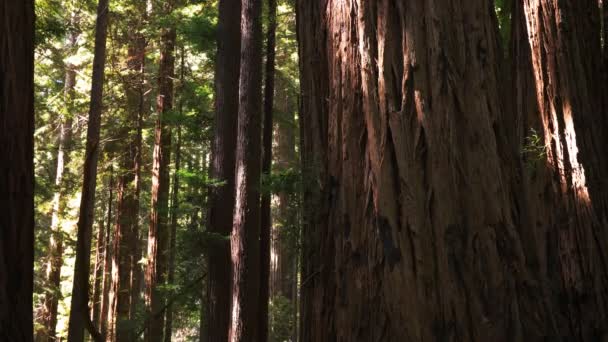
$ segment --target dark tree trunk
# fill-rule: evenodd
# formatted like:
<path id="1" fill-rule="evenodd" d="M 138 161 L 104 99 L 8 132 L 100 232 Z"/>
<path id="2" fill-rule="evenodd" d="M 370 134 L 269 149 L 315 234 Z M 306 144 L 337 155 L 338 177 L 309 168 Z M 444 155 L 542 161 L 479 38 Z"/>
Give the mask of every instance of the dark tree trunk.
<path id="1" fill-rule="evenodd" d="M 601 90 L 595 86 L 601 74 L 600 24 L 592 13 L 599 16 L 595 1 L 578 1 L 567 4 L 554 1 L 526 1 L 516 2 L 513 20 L 513 73 L 516 77 L 514 85 L 516 107 L 514 113 L 518 115 L 520 144 L 523 154 L 523 195 L 526 207 L 522 216 L 522 239 L 531 271 L 539 280 L 551 285 L 542 289 L 550 314 L 544 329 L 527 336 L 540 338 L 550 332 L 556 339 L 586 341 L 596 341 L 608 336 L 605 324 L 608 307 L 608 273 L 606 255 L 608 237 L 606 233 L 606 199 L 603 191 L 606 167 L 602 154 L 607 142 L 604 129 L 605 121 L 601 116 Z"/>
<path id="2" fill-rule="evenodd" d="M 262 169 L 262 173 L 268 177 L 271 175 L 272 160 L 273 122 L 273 111 L 275 80 L 275 63 L 276 19 L 277 5 L 276 0 L 268 0 L 268 26 L 266 36 L 266 66 L 264 94 L 263 152 Z M 261 201 L 260 248 L 260 277 L 259 306 L 258 329 L 259 337 L 258 341 L 268 341 L 268 315 L 269 293 L 270 269 L 270 244 L 272 220 L 271 215 L 271 191 L 266 191 L 262 194 Z"/>
<path id="3" fill-rule="evenodd" d="M 105 229 L 105 233 L 103 253 L 103 271 L 101 285 L 102 283 L 100 306 L 99 321 L 94 321 L 94 323 L 99 325 L 101 336 L 108 336 L 108 315 L 110 303 L 111 275 L 111 261 L 112 257 L 111 243 L 113 219 L 112 206 L 113 208 L 114 182 L 114 169 L 111 163 L 110 168 L 107 210 L 107 217 Z"/>
<path id="4" fill-rule="evenodd" d="M 262 55 L 263 39 L 261 18 L 262 0 L 243 0 L 241 11 L 241 58 L 239 88 L 239 102 L 236 155 L 235 202 L 231 248 L 233 272 L 232 291 L 232 319 L 229 340 L 233 342 L 257 341 L 260 276 L 259 272 L 260 256 L 259 250 L 260 224 L 260 178 L 261 150 L 262 92 Z"/>
<path id="5" fill-rule="evenodd" d="M 493 3 L 483 0 L 459 1 L 332 0 L 312 1 L 299 0 L 297 5 L 301 81 L 302 157 L 305 176 L 302 272 L 301 341 L 526 341 L 528 334 L 549 320 L 542 304 L 542 295 L 528 273 L 517 227 L 517 213 L 509 184 L 515 172 L 506 159 L 499 76 L 500 53 Z"/>
<path id="6" fill-rule="evenodd" d="M 106 44 L 109 8 L 108 7 L 108 0 L 99 0 L 97 13 L 91 94 L 83 172 L 84 178 L 83 183 L 79 217 L 73 287 L 69 321 L 68 338 L 71 342 L 84 342 L 84 332 L 85 326 L 94 337 L 96 333 L 88 313 L 89 289 L 89 276 L 92 227 L 94 218 L 97 166 L 99 151 L 99 142 L 104 80 L 104 73 L 106 54 Z"/>
<path id="7" fill-rule="evenodd" d="M 76 72 L 74 64 L 67 64 L 64 90 L 65 104 L 68 112 L 61 117 L 58 144 L 55 184 L 55 191 L 53 202 L 50 243 L 46 277 L 46 285 L 49 290 L 45 295 L 42 311 L 42 328 L 37 333 L 37 341 L 56 341 L 57 310 L 60 293 L 60 277 L 63 260 L 63 242 L 61 224 L 67 202 L 65 198 L 67 187 L 63 179 L 65 174 L 69 173 L 67 166 L 69 162 L 70 147 L 72 138 L 72 112 L 76 80 Z M 79 34 L 74 29 L 69 35 L 65 48 L 70 54 L 75 47 Z M 77 20 L 76 16 L 72 15 L 71 24 L 75 26 Z"/>
<path id="8" fill-rule="evenodd" d="M 171 216 L 171 225 L 169 251 L 167 283 L 169 285 L 174 285 L 175 281 L 176 236 L 177 230 L 177 224 L 179 205 L 179 176 L 181 157 L 181 126 L 177 126 L 177 135 L 175 151 L 175 168 L 173 182 L 173 186 Z M 173 315 L 173 304 L 169 303 L 166 310 L 165 335 L 164 342 L 171 342 L 172 335 Z M 183 68 L 183 54 L 182 56 L 182 70 Z"/>
<path id="9" fill-rule="evenodd" d="M 235 192 L 234 188 L 236 139 L 237 129 L 239 72 L 240 60 L 240 18 L 241 0 L 220 0 L 217 34 L 217 50 L 215 80 L 215 121 L 210 178 L 224 183 L 209 189 L 207 229 L 210 233 L 225 237 L 231 235 Z M 222 239 L 216 239 L 209 245 L 207 265 L 208 275 L 206 298 L 206 316 L 201 339 L 209 342 L 216 341 L 227 341 L 230 323 L 231 305 L 231 285 L 232 278 L 230 254 L 230 245 Z"/>
<path id="10" fill-rule="evenodd" d="M 173 106 L 174 55 L 176 34 L 175 28 L 171 27 L 162 30 L 161 39 L 161 52 L 159 64 L 159 94 L 157 98 L 157 107 L 158 117 L 155 130 L 155 142 L 153 159 L 150 225 L 148 239 L 148 261 L 146 273 L 146 300 L 147 312 L 150 316 L 145 332 L 145 341 L 150 342 L 159 342 L 163 340 L 164 313 L 160 313 L 165 301 L 158 287 L 164 284 L 166 280 L 169 236 L 168 228 L 169 170 L 171 147 L 171 130 L 167 117 Z M 168 15 L 172 8 L 169 3 L 164 3 L 164 10 Z"/>
<path id="11" fill-rule="evenodd" d="M 138 289 L 134 288 L 133 276 L 137 273 L 136 253 L 139 236 L 139 178 L 141 153 L 140 123 L 142 114 L 143 90 L 143 71 L 145 48 L 145 40 L 142 34 L 137 31 L 130 34 L 127 59 L 128 74 L 125 78 L 125 83 L 128 117 L 121 133 L 121 140 L 125 143 L 123 152 L 120 158 L 120 168 L 121 172 L 118 181 L 117 217 L 114 240 L 113 264 L 118 269 L 113 271 L 112 288 L 114 294 L 114 301 L 110 307 L 112 311 L 110 315 L 115 323 L 113 340 L 120 342 L 134 340 L 131 321 L 134 317 L 132 302 L 136 301 L 138 294 Z M 145 9 L 143 1 L 136 12 L 131 14 L 135 20 L 145 15 Z M 143 26 L 138 20 L 131 22 L 133 29 Z"/>
<path id="12" fill-rule="evenodd" d="M 0 7 L 0 94 L 0 207 L 4 209 L 0 217 L 0 341 L 33 341 L 33 314 L 32 310 L 34 239 L 34 167 L 33 163 L 34 99 L 34 0 L 5 0 Z"/>

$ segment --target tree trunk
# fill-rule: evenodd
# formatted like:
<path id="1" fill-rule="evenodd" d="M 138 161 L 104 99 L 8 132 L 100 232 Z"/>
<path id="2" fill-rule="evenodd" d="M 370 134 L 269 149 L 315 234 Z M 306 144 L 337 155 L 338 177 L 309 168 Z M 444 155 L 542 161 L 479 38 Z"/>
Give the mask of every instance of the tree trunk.
<path id="1" fill-rule="evenodd" d="M 144 339 L 148 342 L 163 341 L 164 313 L 159 313 L 165 302 L 163 296 L 158 287 L 165 283 L 167 269 L 168 233 L 169 170 L 171 147 L 171 131 L 167 117 L 172 109 L 174 66 L 174 55 L 176 34 L 175 28 L 171 27 L 162 30 L 161 39 L 161 52 L 159 64 L 159 94 L 157 98 L 157 106 L 158 118 L 156 123 L 152 178 L 152 198 L 149 233 L 148 238 L 148 263 L 146 273 L 146 297 L 147 313 L 151 316 L 147 323 Z M 167 3 L 164 9 L 168 15 L 172 7 Z"/>
<path id="2" fill-rule="evenodd" d="M 522 341 L 542 323 L 548 321 L 538 289 L 529 277 L 516 225 L 517 215 L 508 182 L 515 172 L 501 155 L 504 145 L 500 98 L 498 33 L 493 6 L 487 1 L 426 1 L 300 0 L 297 5 L 301 79 L 302 157 L 305 176 L 302 272 L 301 341 Z M 532 312 L 520 312 L 521 302 Z"/>
<path id="3" fill-rule="evenodd" d="M 4 209 L 0 217 L 0 341 L 21 341 L 28 342 L 33 340 L 33 316 L 32 305 L 34 254 L 34 167 L 33 163 L 34 105 L 34 0 L 5 0 L 0 7 L 0 20 L 2 24 L 0 28 L 0 207 Z"/>
<path id="4" fill-rule="evenodd" d="M 263 152 L 262 169 L 262 173 L 268 177 L 271 175 L 272 160 L 273 122 L 273 109 L 275 85 L 275 55 L 277 16 L 277 5 L 276 0 L 268 0 L 268 26 L 266 36 L 266 66 L 264 96 Z M 266 191 L 262 193 L 261 202 L 260 249 L 260 270 L 259 315 L 258 319 L 259 325 L 258 330 L 259 336 L 258 341 L 268 341 L 268 315 L 269 293 L 270 269 L 270 246 L 272 219 L 271 216 L 271 191 Z"/>
<path id="5" fill-rule="evenodd" d="M 514 22 L 514 61 L 516 114 L 522 115 L 517 121 L 522 123 L 520 134 L 524 161 L 524 194 L 527 207 L 522 221 L 528 235 L 521 238 L 533 246 L 524 248 L 533 274 L 553 286 L 545 288 L 543 294 L 551 311 L 551 330 L 556 339 L 587 341 L 596 341 L 608 336 L 608 331 L 605 327 L 608 311 L 608 276 L 606 248 L 606 197 L 602 190 L 607 164 L 602 160 L 602 152 L 607 143 L 601 115 L 601 91 L 595 84 L 600 81 L 601 67 L 600 25 L 594 16 L 586 17 L 591 13 L 599 14 L 595 1 L 577 1 L 568 5 L 550 1 L 526 1 L 516 3 Z"/>
<path id="6" fill-rule="evenodd" d="M 239 88 L 239 102 L 236 155 L 236 196 L 231 244 L 233 273 L 232 292 L 232 317 L 229 340 L 233 342 L 258 341 L 257 337 L 260 277 L 259 271 L 260 257 L 259 249 L 260 225 L 260 196 L 261 132 L 262 110 L 261 106 L 262 66 L 262 25 L 261 20 L 262 0 L 243 0 L 241 11 L 241 58 Z"/>
<path id="7" fill-rule="evenodd" d="M 114 181 L 114 171 L 112 163 L 110 169 L 107 211 L 107 217 L 105 230 L 104 247 L 104 252 L 102 284 L 99 321 L 93 321 L 100 326 L 100 334 L 103 336 L 108 336 L 108 315 L 110 303 L 111 275 L 111 264 L 112 256 L 111 243 L 113 219 L 112 212 L 113 199 Z"/>
<path id="8" fill-rule="evenodd" d="M 68 339 L 72 342 L 84 342 L 84 330 L 86 326 L 92 335 L 96 335 L 88 314 L 89 288 L 89 276 L 92 228 L 94 214 L 97 168 L 97 164 L 99 152 L 99 142 L 103 92 L 108 18 L 108 0 L 99 0 L 97 11 L 92 83 L 86 145 L 83 172 L 84 176 L 77 237 L 76 256 L 74 271 L 74 280 L 69 320 Z"/>
<path id="9" fill-rule="evenodd" d="M 215 117 L 214 138 L 212 146 L 212 158 L 209 177 L 222 183 L 209 189 L 207 223 L 206 227 L 209 233 L 225 237 L 231 235 L 235 194 L 235 156 L 237 127 L 240 54 L 240 22 L 241 0 L 220 0 L 217 34 L 217 49 L 215 79 Z M 232 298 L 231 287 L 232 276 L 229 243 L 221 239 L 216 239 L 209 245 L 207 265 L 208 275 L 206 298 L 206 316 L 201 339 L 209 342 L 216 341 L 227 341 L 230 325 L 231 303 Z"/>
<path id="10" fill-rule="evenodd" d="M 177 126 L 177 136 L 175 152 L 175 167 L 173 185 L 171 216 L 171 226 L 169 252 L 167 284 L 170 285 L 175 285 L 175 274 L 176 242 L 177 224 L 179 205 L 178 199 L 179 191 L 179 177 L 181 153 L 181 126 Z M 169 303 L 166 310 L 165 333 L 164 342 L 171 342 L 172 335 L 173 313 L 173 304 Z M 183 54 L 182 56 L 182 70 L 183 68 Z"/>
<path id="11" fill-rule="evenodd" d="M 134 340 L 131 321 L 133 319 L 132 302 L 136 300 L 138 295 L 138 289 L 134 289 L 132 279 L 137 270 L 136 258 L 135 254 L 139 231 L 139 177 L 141 153 L 140 123 L 142 114 L 143 88 L 143 69 L 145 50 L 145 37 L 138 30 L 129 36 L 127 63 L 128 74 L 125 79 L 125 87 L 128 116 L 121 133 L 121 141 L 125 141 L 124 150 L 120 159 L 120 168 L 121 172 L 118 181 L 117 216 L 114 241 L 113 265 L 118 269 L 113 271 L 112 288 L 115 301 L 110 306 L 115 324 L 113 340 L 120 342 Z M 134 18 L 142 18 L 146 10 L 140 6 L 139 10 L 132 14 Z M 137 21 L 131 23 L 133 28 L 141 27 L 141 23 Z"/>
<path id="12" fill-rule="evenodd" d="M 51 232 L 48 261 L 46 273 L 46 285 L 49 289 L 45 295 L 42 311 L 42 327 L 37 333 L 37 341 L 56 341 L 57 310 L 59 298 L 61 293 L 60 284 L 60 277 L 63 260 L 63 241 L 61 227 L 61 223 L 67 203 L 65 196 L 67 191 L 65 182 L 63 181 L 64 175 L 69 173 L 68 169 L 70 148 L 72 137 L 72 112 L 76 80 L 76 72 L 74 64 L 67 64 L 66 69 L 64 92 L 67 112 L 62 115 L 59 134 L 55 183 L 55 193 L 53 199 L 51 226 Z M 69 53 L 75 46 L 80 33 L 73 30 L 69 35 L 65 48 Z M 72 15 L 71 24 L 75 26 L 77 20 L 75 15 Z"/>

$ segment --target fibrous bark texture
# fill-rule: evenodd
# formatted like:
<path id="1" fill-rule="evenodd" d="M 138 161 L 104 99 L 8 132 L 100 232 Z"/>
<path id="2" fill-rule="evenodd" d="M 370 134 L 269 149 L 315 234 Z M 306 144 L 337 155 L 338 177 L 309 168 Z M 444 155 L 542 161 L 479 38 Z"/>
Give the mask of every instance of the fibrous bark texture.
<path id="1" fill-rule="evenodd" d="M 234 185 L 238 103 L 238 95 L 240 56 L 240 0 L 220 0 L 217 39 L 218 44 L 215 78 L 215 122 L 211 164 L 209 170 L 210 178 L 222 182 L 209 190 L 207 224 L 208 231 L 225 237 L 229 236 L 232 230 L 233 211 L 235 199 Z M 231 286 L 227 286 L 232 280 L 230 246 L 224 239 L 215 239 L 209 246 L 207 263 L 208 277 L 206 296 L 206 313 L 201 336 L 207 341 L 227 341 L 230 323 L 231 303 Z"/>
<path id="2" fill-rule="evenodd" d="M 601 113 L 601 89 L 596 86 L 601 80 L 601 53 L 599 12 L 595 1 L 566 2 L 525 0 L 516 3 L 513 20 L 513 68 L 515 96 L 515 120 L 519 123 L 518 132 L 523 159 L 523 192 L 525 206 L 521 212 L 521 233 L 528 262 L 533 274 L 544 283 L 543 295 L 546 299 L 552 339 L 595 341 L 608 336 L 605 324 L 608 306 L 608 271 L 606 263 L 607 233 L 606 228 L 606 163 L 602 155 L 606 145 L 605 119 Z"/>
<path id="3" fill-rule="evenodd" d="M 76 255 L 69 322 L 68 339 L 75 342 L 82 342 L 84 338 L 84 331 L 85 327 L 94 335 L 96 335 L 89 316 L 88 304 L 89 298 L 89 277 L 92 227 L 94 218 L 97 166 L 99 151 L 103 91 L 106 54 L 106 44 L 108 20 L 109 15 L 108 0 L 99 0 L 98 4 L 97 13 L 91 94 L 83 172 L 84 176 L 78 225 Z"/>
<path id="4" fill-rule="evenodd" d="M 529 275 L 517 225 L 517 213 L 511 191 L 512 174 L 501 124 L 503 116 L 500 98 L 498 32 L 492 2 L 479 0 L 466 1 L 434 0 L 394 1 L 335 0 L 301 1 L 297 4 L 301 83 L 302 156 L 304 173 L 304 211 L 302 275 L 301 341 L 525 341 L 529 333 L 551 335 L 538 286 Z"/>
<path id="5" fill-rule="evenodd" d="M 34 103 L 34 0 L 6 0 L 0 6 L 0 84 L 0 205 L 3 209 L 0 219 L 0 341 L 21 341 L 28 342 L 33 340 L 33 313 L 32 308 L 34 241 L 34 167 L 33 163 Z"/>
<path id="6" fill-rule="evenodd" d="M 261 20 L 262 0 L 243 0 L 241 11 L 241 54 L 239 88 L 239 100 L 236 156 L 235 185 L 236 191 L 232 234 L 231 239 L 231 253 L 233 270 L 232 283 L 232 311 L 229 341 L 234 342 L 257 341 L 260 276 L 259 271 L 260 259 L 259 246 L 260 230 L 260 185 L 261 163 L 262 79 L 262 25 Z"/>

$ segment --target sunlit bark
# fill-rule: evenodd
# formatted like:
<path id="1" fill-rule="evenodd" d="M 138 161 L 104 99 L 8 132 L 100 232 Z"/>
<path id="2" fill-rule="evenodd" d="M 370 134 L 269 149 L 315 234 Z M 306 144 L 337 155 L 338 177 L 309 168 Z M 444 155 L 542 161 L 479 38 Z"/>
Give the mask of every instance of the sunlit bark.
<path id="1" fill-rule="evenodd" d="M 262 25 L 261 20 L 262 0 L 243 0 L 241 11 L 241 54 L 239 88 L 239 100 L 235 178 L 236 197 L 231 242 L 231 252 L 233 269 L 232 294 L 232 311 L 229 341 L 233 342 L 258 341 L 258 328 L 260 273 L 259 275 L 260 255 L 259 251 L 260 225 L 260 194 L 262 97 Z"/>

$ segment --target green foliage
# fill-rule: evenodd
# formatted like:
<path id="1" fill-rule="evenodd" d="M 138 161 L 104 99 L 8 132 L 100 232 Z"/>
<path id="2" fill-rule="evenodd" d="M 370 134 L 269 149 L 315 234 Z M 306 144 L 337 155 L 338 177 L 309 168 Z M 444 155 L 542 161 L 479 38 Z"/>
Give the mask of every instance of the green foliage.
<path id="1" fill-rule="evenodd" d="M 528 136 L 525 137 L 523 146 L 522 147 L 522 153 L 525 162 L 528 167 L 534 167 L 539 163 L 546 159 L 547 154 L 547 150 L 546 146 L 544 142 L 544 137 L 540 134 L 532 127 L 529 132 Z"/>
<path id="2" fill-rule="evenodd" d="M 495 0 L 495 8 L 501 35 L 503 45 L 508 47 L 510 39 L 512 22 L 512 0 Z M 506 52 L 509 49 L 502 49 Z"/>
<path id="3" fill-rule="evenodd" d="M 294 318 L 294 311 L 295 309 L 292 301 L 280 295 L 272 299 L 269 306 L 269 342 L 281 342 L 290 341 L 295 323 Z"/>

